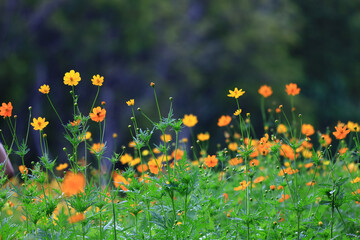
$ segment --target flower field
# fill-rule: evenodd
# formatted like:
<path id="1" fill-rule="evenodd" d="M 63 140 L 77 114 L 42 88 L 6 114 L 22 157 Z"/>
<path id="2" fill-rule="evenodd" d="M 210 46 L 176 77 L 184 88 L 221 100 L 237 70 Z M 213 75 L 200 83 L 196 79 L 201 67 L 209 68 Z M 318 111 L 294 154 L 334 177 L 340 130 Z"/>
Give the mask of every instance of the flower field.
<path id="1" fill-rule="evenodd" d="M 123 101 L 131 110 L 127 127 L 133 139 L 118 150 L 109 149 L 104 138 L 106 127 L 106 104 L 98 98 L 105 77 L 94 75 L 91 81 L 82 80 L 79 72 L 72 70 L 64 74 L 63 83 L 69 86 L 73 119 L 63 119 L 51 99 L 51 86 L 45 84 L 39 87 L 39 93 L 57 118 L 57 122 L 48 122 L 48 116 L 33 116 L 29 106 L 29 123 L 18 122 L 11 101 L 4 102 L 0 108 L 0 115 L 8 128 L 1 130 L 1 141 L 12 164 L 19 166 L 11 179 L 6 173 L 8 158 L 0 166 L 0 240 L 11 239 L 356 239 L 360 238 L 360 178 L 358 169 L 360 145 L 358 124 L 352 121 L 334 123 L 324 131 L 316 130 L 311 123 L 303 122 L 303 116 L 296 111 L 295 99 L 302 91 L 296 83 L 290 83 L 284 87 L 289 101 L 273 109 L 267 107 L 273 92 L 269 85 L 258 86 L 263 129 L 253 129 L 251 113 L 242 112 L 242 98 L 246 98 L 246 89 L 223 90 L 225 96 L 233 106 L 233 112 L 220 114 L 214 121 L 224 136 L 223 141 L 214 149 L 209 148 L 213 133 L 197 131 L 197 126 L 201 125 L 195 113 L 189 113 L 179 118 L 171 105 L 176 99 L 169 98 L 169 102 L 158 102 L 155 82 L 151 82 L 149 87 L 153 88 L 157 119 L 151 119 L 141 107 L 136 105 L 136 99 L 127 99 Z M 83 84 L 93 84 L 97 91 L 88 112 L 81 112 L 78 106 L 77 90 Z M 57 136 L 64 136 L 68 144 L 63 150 L 63 156 L 55 157 L 49 152 L 49 144 L 54 136 L 47 135 L 47 130 L 50 126 L 58 131 Z M 30 165 L 25 163 L 30 151 L 28 137 L 31 130 L 38 136 L 41 153 Z M 19 138 L 19 125 L 25 125 L 24 139 Z M 147 121 L 152 128 L 145 128 L 139 125 L 139 119 Z M 189 138 L 180 137 L 185 127 L 191 133 Z M 160 112 L 160 105 L 170 106 L 168 112 Z M 105 169 L 104 161 L 111 162 L 112 169 Z M 118 136 L 114 132 L 113 141 Z"/>

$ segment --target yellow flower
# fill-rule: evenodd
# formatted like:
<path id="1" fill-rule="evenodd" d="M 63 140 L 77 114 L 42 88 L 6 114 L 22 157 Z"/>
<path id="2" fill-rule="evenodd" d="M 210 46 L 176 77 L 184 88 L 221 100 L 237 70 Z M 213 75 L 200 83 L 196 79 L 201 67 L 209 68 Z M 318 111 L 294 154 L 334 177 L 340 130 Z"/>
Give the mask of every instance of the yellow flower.
<path id="1" fill-rule="evenodd" d="M 360 182 L 360 178 L 358 177 L 357 177 L 351 181 L 352 184 Z"/>
<path id="2" fill-rule="evenodd" d="M 126 153 L 125 155 L 124 153 L 124 155 L 120 157 L 120 162 L 124 165 L 132 161 L 133 159 L 134 158 L 130 155 Z"/>
<path id="3" fill-rule="evenodd" d="M 246 92 L 241 89 L 239 91 L 238 88 L 235 88 L 234 91 L 230 90 L 229 89 L 229 94 L 226 96 L 231 97 L 238 98 L 244 94 Z"/>
<path id="4" fill-rule="evenodd" d="M 277 132 L 278 134 L 282 134 L 287 132 L 287 127 L 283 124 L 279 124 L 277 128 Z"/>
<path id="5" fill-rule="evenodd" d="M 355 123 L 351 121 L 348 121 L 347 126 L 350 130 L 350 131 L 355 132 L 360 132 L 360 127 L 358 123 Z"/>
<path id="6" fill-rule="evenodd" d="M 34 128 L 34 130 L 40 130 L 40 131 L 44 129 L 48 124 L 49 122 L 44 120 L 46 119 L 44 118 L 39 117 L 38 119 L 34 118 L 33 117 L 33 122 L 31 124 Z"/>
<path id="7" fill-rule="evenodd" d="M 233 143 L 229 143 L 228 148 L 232 151 L 236 151 L 238 147 L 238 144 L 234 142 Z"/>
<path id="8" fill-rule="evenodd" d="M 250 185 L 251 181 L 247 182 L 244 180 L 241 182 L 240 181 L 240 186 L 234 188 L 234 191 L 244 190 Z"/>
<path id="9" fill-rule="evenodd" d="M 134 106 L 134 99 L 129 99 L 131 100 L 126 101 L 127 105 L 130 106 Z"/>
<path id="10" fill-rule="evenodd" d="M 210 136 L 209 133 L 201 133 L 197 135 L 197 139 L 200 141 L 205 141 L 209 140 Z"/>
<path id="11" fill-rule="evenodd" d="M 92 135 L 91 132 L 88 131 L 84 134 L 86 135 L 79 136 L 78 140 L 79 139 L 81 139 L 81 141 L 87 140 L 91 138 Z"/>
<path id="12" fill-rule="evenodd" d="M 70 70 L 70 72 L 65 73 L 65 76 L 63 77 L 64 83 L 65 85 L 74 86 L 78 85 L 78 84 L 81 79 L 79 72 L 75 72 L 74 70 Z"/>
<path id="13" fill-rule="evenodd" d="M 49 85 L 43 84 L 45 85 L 40 86 L 39 91 L 40 92 L 44 94 L 48 94 L 50 90 L 50 89 Z"/>
<path id="14" fill-rule="evenodd" d="M 142 151 L 142 155 L 145 156 L 149 155 L 150 151 L 149 153 L 149 150 L 146 150 L 146 149 Z"/>
<path id="15" fill-rule="evenodd" d="M 242 109 L 239 109 L 235 111 L 234 114 L 236 116 L 240 115 L 242 111 Z"/>
<path id="16" fill-rule="evenodd" d="M 188 114 L 185 114 L 183 119 L 182 120 L 184 125 L 188 127 L 192 127 L 196 125 L 198 122 L 197 117 L 195 115 L 191 114 L 187 115 Z"/>
<path id="17" fill-rule="evenodd" d="M 99 75 L 98 73 L 96 76 L 95 74 L 91 80 L 93 85 L 98 86 L 102 86 L 104 79 L 104 77 Z"/>
<path id="18" fill-rule="evenodd" d="M 140 158 L 136 158 L 129 163 L 130 166 L 134 166 L 140 163 L 141 162 Z"/>

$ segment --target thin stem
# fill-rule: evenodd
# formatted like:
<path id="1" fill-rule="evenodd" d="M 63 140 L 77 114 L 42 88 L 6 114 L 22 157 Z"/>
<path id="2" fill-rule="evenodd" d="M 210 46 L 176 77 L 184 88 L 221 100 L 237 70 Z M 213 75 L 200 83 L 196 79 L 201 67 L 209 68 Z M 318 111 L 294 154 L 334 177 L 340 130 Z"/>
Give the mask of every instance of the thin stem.
<path id="1" fill-rule="evenodd" d="M 69 134 L 68 131 L 65 126 L 57 111 L 52 102 L 48 94 L 46 94 L 47 97 L 50 104 L 57 116 L 61 123 L 61 124 L 64 128 L 67 134 Z"/>
<path id="2" fill-rule="evenodd" d="M 153 88 L 154 90 L 154 95 L 155 99 L 158 112 L 159 116 L 159 118 L 160 122 L 162 118 L 159 105 L 156 93 L 155 87 Z"/>

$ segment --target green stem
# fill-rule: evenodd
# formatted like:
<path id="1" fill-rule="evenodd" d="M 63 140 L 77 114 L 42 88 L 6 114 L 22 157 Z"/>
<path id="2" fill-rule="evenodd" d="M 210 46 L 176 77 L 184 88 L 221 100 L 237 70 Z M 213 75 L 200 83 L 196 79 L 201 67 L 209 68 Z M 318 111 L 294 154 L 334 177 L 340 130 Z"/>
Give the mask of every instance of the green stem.
<path id="1" fill-rule="evenodd" d="M 100 86 L 98 86 L 97 92 L 91 107 L 90 112 L 91 113 L 93 109 L 98 96 L 100 88 Z"/>
<path id="2" fill-rule="evenodd" d="M 63 122 L 58 113 L 51 100 L 48 94 L 46 94 L 47 97 L 50 104 L 57 116 L 61 123 L 61 124 L 64 128 L 67 134 L 69 134 Z"/>
<path id="3" fill-rule="evenodd" d="M 162 118 L 159 105 L 156 92 L 155 87 L 153 88 L 154 90 L 154 95 L 155 99 L 158 112 L 159 116 L 159 118 L 160 122 Z"/>
<path id="4" fill-rule="evenodd" d="M 147 205 L 148 220 L 149 229 L 150 239 L 152 239 L 151 223 L 150 206 L 149 205 L 151 204 L 147 201 L 146 207 Z"/>
<path id="5" fill-rule="evenodd" d="M 264 107 L 265 98 L 263 97 L 261 97 L 261 111 L 263 122 L 264 130 L 266 126 L 266 121 L 265 106 Z M 268 130 L 264 131 L 267 132 L 267 131 Z"/>
<path id="6" fill-rule="evenodd" d="M 174 132 L 176 133 L 175 148 L 174 164 L 173 169 L 173 176 L 175 179 L 175 171 L 177 158 L 178 142 L 178 131 Z"/>

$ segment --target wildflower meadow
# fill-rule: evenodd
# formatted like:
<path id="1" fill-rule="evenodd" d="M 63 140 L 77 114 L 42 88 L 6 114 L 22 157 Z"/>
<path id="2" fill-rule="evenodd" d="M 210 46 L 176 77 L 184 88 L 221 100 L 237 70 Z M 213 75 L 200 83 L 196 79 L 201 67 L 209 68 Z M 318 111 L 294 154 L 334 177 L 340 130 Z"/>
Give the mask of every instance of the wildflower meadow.
<path id="1" fill-rule="evenodd" d="M 216 148 L 210 147 L 213 132 L 198 132 L 197 127 L 202 124 L 194 111 L 179 117 L 171 104 L 177 99 L 160 102 L 156 92 L 159 86 L 152 82 L 147 86 L 153 89 L 153 99 L 156 109 L 142 109 L 135 99 L 124 99 L 119 104 L 127 105 L 131 113 L 121 127 L 127 129 L 133 141 L 114 145 L 124 145 L 110 150 L 104 138 L 107 118 L 106 105 L 98 96 L 107 79 L 95 74 L 91 80 L 82 80 L 79 72 L 72 70 L 65 74 L 62 81 L 70 91 L 63 96 L 73 100 L 70 119 L 64 119 L 52 100 L 52 86 L 43 83 L 35 94 L 40 94 L 42 103 L 48 106 L 56 120 L 49 122 L 49 115 L 34 116 L 29 106 L 28 122 L 19 122 L 10 99 L 4 100 L 0 108 L 0 113 L 7 128 L 1 129 L 1 141 L 8 157 L 0 166 L 0 239 L 227 239 L 360 239 L 360 177 L 358 168 L 360 145 L 359 136 L 360 126 L 355 122 L 335 122 L 325 130 L 315 130 L 312 123 L 302 121 L 303 117 L 296 109 L 301 88 L 295 83 L 290 83 L 276 91 L 285 91 L 289 100 L 274 108 L 270 103 L 273 92 L 271 86 L 259 85 L 258 96 L 263 128 L 255 130 L 252 124 L 252 113 L 243 111 L 242 99 L 247 97 L 246 89 L 242 86 L 232 89 L 218 89 L 233 107 L 233 112 L 219 113 L 218 118 L 213 120 L 223 134 L 223 141 L 215 144 Z M 88 83 L 98 90 L 86 112 L 81 112 L 78 106 L 78 88 Z M 28 134 L 34 130 L 41 147 L 41 155 L 26 164 L 30 151 Z M 64 137 L 68 144 L 60 147 L 63 151 L 62 156 L 54 156 L 49 149 L 52 138 Z M 10 178 L 5 171 L 8 164 L 16 165 L 15 176 Z M 189 138 L 180 137 L 184 128 L 191 133 Z M 49 128 L 56 129 L 57 135 L 47 134 Z M 105 168 L 104 161 L 111 162 L 112 169 Z M 149 111 L 156 112 L 156 118 L 149 118 Z M 118 133 L 111 133 L 115 142 Z M 145 127 L 139 124 L 145 121 L 149 124 Z"/>

